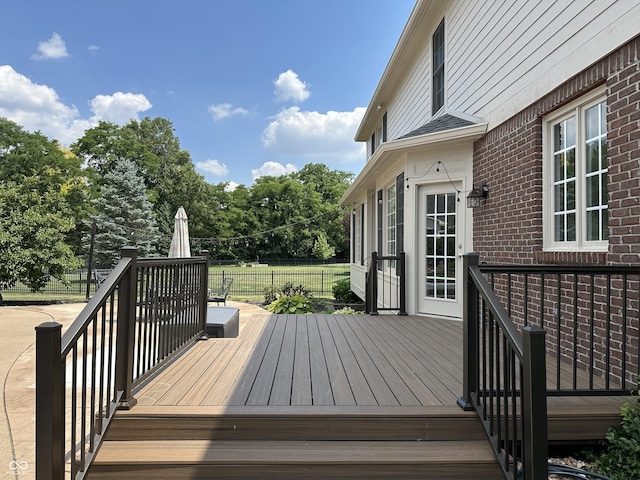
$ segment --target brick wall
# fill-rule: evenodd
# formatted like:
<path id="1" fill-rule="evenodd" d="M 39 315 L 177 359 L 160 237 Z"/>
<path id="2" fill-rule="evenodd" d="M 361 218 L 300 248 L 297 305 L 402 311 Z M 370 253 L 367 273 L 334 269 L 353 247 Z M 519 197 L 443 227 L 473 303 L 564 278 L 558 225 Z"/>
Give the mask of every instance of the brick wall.
<path id="1" fill-rule="evenodd" d="M 474 249 L 480 256 L 480 262 L 525 264 L 530 263 L 570 263 L 575 264 L 640 263 L 640 36 L 568 81 L 560 87 L 488 133 L 474 144 L 474 180 L 477 185 L 487 183 L 490 192 L 486 203 L 474 210 Z M 609 253 L 543 252 L 542 225 L 542 117 L 601 85 L 606 85 L 609 169 Z"/>
<path id="2" fill-rule="evenodd" d="M 500 264 L 640 264 L 640 37 L 637 37 L 488 133 L 474 144 L 474 179 L 476 186 L 486 183 L 489 188 L 489 197 L 485 203 L 473 211 L 474 247 L 481 263 Z M 542 120 L 544 116 L 602 85 L 606 85 L 607 105 L 609 252 L 543 252 L 542 188 Z M 637 383 L 638 361 L 638 280 L 629 283 L 626 293 L 613 287 L 606 298 L 587 304 L 583 298 L 568 311 L 557 311 L 557 290 L 545 293 L 549 298 L 545 312 L 536 312 L 536 306 L 545 304 L 534 297 L 528 310 L 529 323 L 542 323 L 547 331 L 548 352 L 570 363 L 576 361 L 581 367 L 602 376 L 607 364 L 615 377 Z M 511 286 L 513 318 L 521 325 L 525 323 L 524 312 L 526 303 L 523 284 Z M 628 302 L 628 317 L 624 319 L 610 306 Z M 619 332 L 624 328 L 633 338 L 621 343 Z M 505 300 L 505 285 L 497 284 L 498 293 Z M 586 349 L 595 349 L 595 356 L 587 361 Z M 577 326 L 573 324 L 573 308 L 577 308 Z M 578 285 L 578 291 L 586 292 L 588 285 Z"/>

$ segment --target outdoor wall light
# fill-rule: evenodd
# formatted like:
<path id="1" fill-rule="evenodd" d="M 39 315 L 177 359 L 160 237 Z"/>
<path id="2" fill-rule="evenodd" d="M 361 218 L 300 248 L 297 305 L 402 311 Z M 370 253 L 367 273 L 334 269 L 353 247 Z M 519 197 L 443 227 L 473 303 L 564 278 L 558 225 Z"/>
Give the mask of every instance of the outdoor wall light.
<path id="1" fill-rule="evenodd" d="M 475 208 L 481 205 L 482 200 L 486 199 L 488 195 L 489 191 L 488 186 L 485 184 L 480 187 L 476 188 L 474 187 L 470 192 L 467 197 L 467 208 Z"/>

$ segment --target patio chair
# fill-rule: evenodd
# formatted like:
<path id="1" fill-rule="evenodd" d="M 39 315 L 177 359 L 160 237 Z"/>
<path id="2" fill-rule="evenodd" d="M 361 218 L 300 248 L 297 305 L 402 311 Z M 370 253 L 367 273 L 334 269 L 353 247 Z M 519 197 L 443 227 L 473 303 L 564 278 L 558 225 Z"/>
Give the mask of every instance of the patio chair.
<path id="1" fill-rule="evenodd" d="M 100 288 L 100 287 L 104 281 L 105 281 L 112 271 L 112 269 L 95 269 L 94 272 L 95 281 L 96 285 L 96 289 Z"/>
<path id="2" fill-rule="evenodd" d="M 219 290 L 213 291 L 209 290 L 208 298 L 208 302 L 216 302 L 217 304 L 222 303 L 226 306 L 226 300 L 233 282 L 233 278 L 224 278 L 221 286 Z"/>

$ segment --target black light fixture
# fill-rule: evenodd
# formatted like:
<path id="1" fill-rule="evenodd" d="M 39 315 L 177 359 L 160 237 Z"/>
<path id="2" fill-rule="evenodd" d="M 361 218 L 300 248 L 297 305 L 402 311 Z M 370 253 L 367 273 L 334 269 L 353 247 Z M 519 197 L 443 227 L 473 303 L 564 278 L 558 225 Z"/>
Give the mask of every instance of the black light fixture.
<path id="1" fill-rule="evenodd" d="M 477 188 L 475 187 L 471 190 L 467 197 L 467 207 L 471 208 L 475 208 L 481 205 L 482 200 L 486 199 L 488 195 L 489 191 L 488 187 L 485 183 L 482 186 Z"/>

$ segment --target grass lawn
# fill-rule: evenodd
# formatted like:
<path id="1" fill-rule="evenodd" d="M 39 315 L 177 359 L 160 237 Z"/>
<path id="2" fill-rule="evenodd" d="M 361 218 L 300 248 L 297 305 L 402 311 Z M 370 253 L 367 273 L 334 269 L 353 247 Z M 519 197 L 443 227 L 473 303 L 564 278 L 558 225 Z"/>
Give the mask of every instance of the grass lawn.
<path id="1" fill-rule="evenodd" d="M 209 270 L 209 285 L 211 289 L 216 289 L 221 285 L 223 277 L 232 277 L 234 282 L 228 299 L 236 301 L 255 301 L 264 299 L 264 291 L 266 287 L 280 288 L 287 282 L 291 282 L 294 286 L 303 285 L 317 298 L 333 298 L 332 287 L 336 281 L 349 277 L 349 264 L 333 264 L 302 266 L 253 266 L 247 263 L 245 266 L 235 265 L 211 266 Z M 52 281 L 42 293 L 30 293 L 26 287 L 11 291 L 0 291 L 5 302 L 17 301 L 48 302 L 81 302 L 86 300 L 86 279 L 77 274 L 67 276 L 72 285 L 68 289 L 58 281 Z M 91 296 L 94 292 L 94 286 L 91 287 Z"/>

